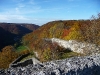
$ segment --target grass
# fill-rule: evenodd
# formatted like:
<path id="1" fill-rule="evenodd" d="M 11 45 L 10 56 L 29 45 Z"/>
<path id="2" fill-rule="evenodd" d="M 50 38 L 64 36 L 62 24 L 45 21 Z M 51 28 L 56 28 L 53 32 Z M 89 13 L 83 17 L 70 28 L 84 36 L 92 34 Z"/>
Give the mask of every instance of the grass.
<path id="1" fill-rule="evenodd" d="M 17 53 L 18 52 L 20 52 L 24 50 L 26 50 L 28 49 L 24 46 L 22 45 L 16 48 Z"/>
<path id="2" fill-rule="evenodd" d="M 26 46 L 22 45 L 21 45 L 16 48 L 16 52 L 21 52 L 25 50 L 29 50 L 28 49 Z M 34 53 L 31 52 L 27 57 L 23 58 L 20 62 L 22 62 L 33 57 L 35 57 Z"/>

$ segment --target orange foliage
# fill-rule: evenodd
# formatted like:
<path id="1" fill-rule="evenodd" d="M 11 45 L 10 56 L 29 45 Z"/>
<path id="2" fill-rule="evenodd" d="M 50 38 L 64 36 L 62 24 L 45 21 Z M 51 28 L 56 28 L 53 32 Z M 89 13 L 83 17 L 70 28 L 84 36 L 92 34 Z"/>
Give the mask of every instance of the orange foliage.
<path id="1" fill-rule="evenodd" d="M 69 30 L 65 29 L 63 31 L 62 38 L 63 38 L 69 34 L 70 30 L 69 28 Z"/>

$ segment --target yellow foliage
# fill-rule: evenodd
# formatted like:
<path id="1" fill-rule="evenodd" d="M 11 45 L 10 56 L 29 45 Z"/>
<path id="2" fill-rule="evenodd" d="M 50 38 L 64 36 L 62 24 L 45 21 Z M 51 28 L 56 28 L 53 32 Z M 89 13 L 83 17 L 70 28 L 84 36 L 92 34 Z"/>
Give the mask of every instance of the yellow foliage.
<path id="1" fill-rule="evenodd" d="M 46 61 L 51 59 L 51 52 L 50 48 L 47 48 L 47 50 L 44 50 L 43 55 L 44 60 L 42 61 Z"/>
<path id="2" fill-rule="evenodd" d="M 63 38 L 66 40 L 72 40 L 70 39 L 74 40 L 81 39 L 82 38 L 82 34 L 81 36 L 79 25 L 75 23 L 70 30 L 71 30 L 69 34 Z"/>

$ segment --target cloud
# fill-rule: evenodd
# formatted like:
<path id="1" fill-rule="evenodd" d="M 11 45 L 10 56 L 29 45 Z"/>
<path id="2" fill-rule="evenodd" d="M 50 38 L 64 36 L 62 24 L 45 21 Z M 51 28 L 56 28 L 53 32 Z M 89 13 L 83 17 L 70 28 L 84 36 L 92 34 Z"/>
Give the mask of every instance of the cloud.
<path id="1" fill-rule="evenodd" d="M 19 9 L 19 8 L 16 7 L 15 9 L 17 14 L 18 13 L 20 12 Z"/>
<path id="2" fill-rule="evenodd" d="M 15 20 L 13 19 L 20 20 L 30 20 L 30 19 L 24 16 L 18 15 L 0 15 L 1 19 L 0 17 L 1 22 L 3 20 Z"/>
<path id="3" fill-rule="evenodd" d="M 29 4 L 33 4 L 31 5 L 37 4 L 33 1 L 35 0 L 29 0 Z"/>
<path id="4" fill-rule="evenodd" d="M 17 22 L 21 23 L 24 22 L 22 23 L 26 22 L 24 23 L 30 23 L 39 24 L 40 25 L 50 21 L 52 21 L 56 19 L 57 21 L 57 19 L 59 15 L 56 14 L 61 14 L 60 10 L 61 11 L 62 11 L 66 12 L 65 9 L 68 10 L 67 12 L 70 12 L 70 9 L 66 9 L 69 7 L 59 7 L 61 6 L 57 7 L 52 7 L 54 6 L 50 7 L 42 8 L 42 5 L 41 5 L 44 1 L 48 1 L 47 2 L 51 0 L 45 0 L 41 2 L 35 2 L 35 0 L 27 0 L 27 2 L 23 0 L 17 0 L 19 1 L 15 0 L 14 0 L 16 4 L 15 5 L 15 6 L 8 9 L 9 8 L 5 8 L 5 9 L 6 10 L 1 13 L 0 11 L 0 18 L 1 16 L 0 21 L 3 22 L 15 22 L 19 23 Z M 52 17 L 56 16 L 57 18 L 52 18 Z M 54 16 L 50 16 L 52 13 Z M 48 17 L 49 15 L 49 18 L 46 17 Z M 44 15 L 46 16 L 43 16 Z"/>
<path id="5" fill-rule="evenodd" d="M 18 7 L 21 8 L 25 7 L 25 4 L 21 3 L 20 4 L 19 2 Z"/>
<path id="6" fill-rule="evenodd" d="M 6 15 L 0 15 L 0 19 L 1 21 L 4 20 L 9 20 L 8 16 Z"/>
<path id="7" fill-rule="evenodd" d="M 34 3 L 34 0 L 29 0 L 28 2 L 22 3 L 24 2 L 19 2 L 17 5 L 13 10 L 15 10 L 16 13 L 21 14 L 29 14 L 33 13 L 40 12 L 41 8 L 41 6 L 37 5 L 35 1 Z"/>
<path id="8" fill-rule="evenodd" d="M 11 15 L 11 19 L 23 20 L 31 20 L 29 18 L 19 15 Z"/>
<path id="9" fill-rule="evenodd" d="M 30 17 L 19 15 L 0 15 L 1 19 L 0 17 L 0 22 L 4 22 L 13 23 L 31 23 L 39 25 L 42 25 L 50 21 L 54 21 L 56 19 L 57 21 L 57 18 L 36 18 Z"/>

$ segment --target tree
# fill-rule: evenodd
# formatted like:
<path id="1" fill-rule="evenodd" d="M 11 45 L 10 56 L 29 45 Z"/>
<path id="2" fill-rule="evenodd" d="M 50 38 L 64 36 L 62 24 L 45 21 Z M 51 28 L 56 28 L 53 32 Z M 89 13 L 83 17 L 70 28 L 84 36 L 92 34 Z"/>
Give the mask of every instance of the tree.
<path id="1" fill-rule="evenodd" d="M 97 16 L 96 18 L 96 16 L 92 16 L 90 20 L 90 23 L 88 25 L 86 24 L 83 31 L 82 32 L 83 36 L 84 34 L 84 38 L 87 42 L 91 43 L 98 44 L 100 45 L 100 12 Z"/>
<path id="2" fill-rule="evenodd" d="M 15 52 L 15 48 L 13 46 L 9 45 L 10 46 L 7 46 L 3 48 L 1 53 L 0 54 L 0 68 L 8 68 L 10 63 L 13 61 L 19 56 L 18 53 Z"/>

